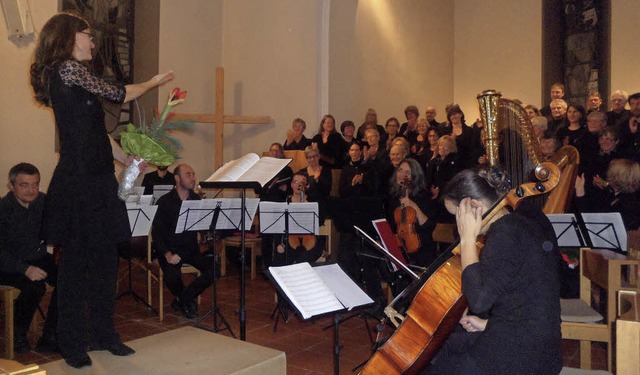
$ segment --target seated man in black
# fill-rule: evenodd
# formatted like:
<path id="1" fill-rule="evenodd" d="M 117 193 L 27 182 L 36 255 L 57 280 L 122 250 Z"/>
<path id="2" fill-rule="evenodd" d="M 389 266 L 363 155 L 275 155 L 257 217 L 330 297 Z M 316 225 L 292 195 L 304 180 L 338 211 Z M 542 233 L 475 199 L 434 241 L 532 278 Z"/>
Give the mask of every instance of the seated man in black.
<path id="1" fill-rule="evenodd" d="M 9 187 L 11 191 L 0 202 L 0 284 L 17 287 L 21 292 L 15 302 L 14 349 L 19 353 L 29 350 L 29 343 L 27 339 L 27 332 L 34 315 L 46 290 L 45 283 L 55 286 L 57 275 L 57 269 L 52 255 L 47 252 L 40 236 L 45 195 L 39 191 L 40 174 L 36 167 L 27 163 L 20 163 L 11 168 L 9 175 Z M 38 349 L 45 351 L 57 351 L 56 329 L 57 321 L 57 293 L 54 291 L 50 302 L 42 336 L 38 344 Z"/>
<path id="2" fill-rule="evenodd" d="M 180 208 L 184 200 L 197 200 L 201 199 L 193 190 L 196 184 L 195 173 L 192 167 L 185 164 L 180 164 L 174 169 L 175 185 L 174 189 L 160 198 L 157 203 L 158 209 L 154 219 L 152 229 L 153 243 L 159 263 L 164 273 L 164 282 L 175 297 L 171 305 L 175 309 L 181 311 L 183 315 L 189 319 L 197 318 L 197 307 L 195 300 L 213 281 L 213 263 L 211 259 L 200 253 L 196 231 L 187 231 L 175 234 Z M 182 281 L 181 267 L 185 263 L 197 268 L 202 274 L 186 287 Z"/>
<path id="3" fill-rule="evenodd" d="M 153 193 L 154 186 L 159 185 L 175 185 L 174 175 L 168 171 L 168 166 L 158 166 L 156 171 L 145 174 L 141 186 L 145 188 L 144 193 L 145 195 L 149 195 Z"/>

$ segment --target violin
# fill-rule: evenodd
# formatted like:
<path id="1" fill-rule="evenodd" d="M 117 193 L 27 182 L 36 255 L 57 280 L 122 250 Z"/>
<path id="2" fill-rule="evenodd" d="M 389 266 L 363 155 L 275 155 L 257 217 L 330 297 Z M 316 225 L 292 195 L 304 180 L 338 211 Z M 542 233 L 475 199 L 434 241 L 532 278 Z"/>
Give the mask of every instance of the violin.
<path id="1" fill-rule="evenodd" d="M 306 251 L 313 249 L 316 245 L 316 236 L 312 234 L 295 234 L 288 236 L 288 242 L 290 247 L 297 250 Z M 299 193 L 299 202 L 306 202 L 304 188 L 302 188 Z"/>
<path id="2" fill-rule="evenodd" d="M 395 209 L 394 214 L 394 218 L 397 229 L 396 238 L 399 246 L 405 249 L 406 253 L 414 253 L 419 250 L 421 245 L 419 237 L 415 229 L 415 226 L 417 222 L 417 211 L 412 207 L 407 207 L 403 205 Z M 405 180 L 402 185 L 403 189 L 403 195 L 408 196 L 408 187 L 411 183 L 411 180 Z"/>

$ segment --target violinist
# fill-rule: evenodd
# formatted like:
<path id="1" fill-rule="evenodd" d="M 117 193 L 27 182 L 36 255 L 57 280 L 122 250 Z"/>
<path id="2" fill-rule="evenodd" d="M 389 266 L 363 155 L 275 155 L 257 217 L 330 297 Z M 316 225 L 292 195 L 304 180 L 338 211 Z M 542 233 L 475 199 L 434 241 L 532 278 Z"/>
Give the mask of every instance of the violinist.
<path id="1" fill-rule="evenodd" d="M 482 227 L 482 217 L 506 189 L 504 174 L 496 168 L 485 168 L 477 170 L 465 170 L 456 175 L 447 185 L 443 193 L 445 205 L 450 212 L 455 214 L 460 240 L 462 275 L 462 290 L 468 302 L 468 310 L 459 321 L 459 325 L 433 360 L 428 374 L 558 374 L 562 368 L 559 270 L 560 255 L 556 245 L 553 228 L 543 212 L 524 201 L 512 214 L 505 208 L 499 211 L 488 224 Z M 476 244 L 478 234 L 484 234 L 486 240 L 480 256 Z"/>
<path id="2" fill-rule="evenodd" d="M 404 159 L 395 170 L 391 178 L 388 206 L 388 213 L 389 221 L 395 233 L 403 232 L 409 234 L 408 238 L 400 240 L 401 246 L 405 248 L 410 263 L 420 266 L 428 266 L 436 257 L 435 246 L 431 238 L 432 233 L 436 223 L 428 218 L 436 216 L 435 207 L 431 199 L 429 191 L 426 185 L 424 173 L 418 162 L 413 159 Z M 418 248 L 407 248 L 407 243 L 415 243 L 416 237 L 419 242 Z"/>
<path id="3" fill-rule="evenodd" d="M 281 236 L 277 242 L 276 250 L 273 254 L 272 266 L 280 266 L 298 263 L 307 262 L 312 263 L 318 260 L 323 254 L 323 246 L 316 236 L 312 234 L 307 235 L 293 234 L 285 236 Z M 297 203 L 308 202 L 309 197 L 306 193 L 308 186 L 307 177 L 301 173 L 295 173 L 291 182 L 292 195 L 287 198 L 287 203 Z"/>

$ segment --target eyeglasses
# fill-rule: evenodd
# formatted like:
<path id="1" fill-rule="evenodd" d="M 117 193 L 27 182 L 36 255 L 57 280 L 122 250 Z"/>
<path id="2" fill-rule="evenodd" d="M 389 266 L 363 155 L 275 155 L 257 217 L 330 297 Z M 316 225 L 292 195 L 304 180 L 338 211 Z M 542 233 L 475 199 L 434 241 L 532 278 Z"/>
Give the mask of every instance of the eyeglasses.
<path id="1" fill-rule="evenodd" d="M 319 155 L 317 154 L 314 155 L 306 156 L 306 159 L 312 159 L 319 158 Z"/>
<path id="2" fill-rule="evenodd" d="M 88 35 L 90 41 L 93 41 L 95 37 L 95 35 L 89 32 L 80 31 L 80 33 L 87 35 Z"/>

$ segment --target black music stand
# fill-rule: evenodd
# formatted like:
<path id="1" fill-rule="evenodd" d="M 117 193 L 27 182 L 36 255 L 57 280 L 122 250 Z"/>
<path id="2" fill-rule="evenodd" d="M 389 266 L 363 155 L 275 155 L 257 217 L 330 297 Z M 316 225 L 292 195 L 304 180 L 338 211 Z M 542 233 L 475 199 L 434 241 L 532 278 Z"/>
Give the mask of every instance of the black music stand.
<path id="1" fill-rule="evenodd" d="M 240 259 L 243 267 L 241 267 L 240 288 L 240 306 L 239 310 L 240 332 L 240 339 L 246 342 L 246 282 L 245 278 L 246 274 L 244 265 L 246 252 L 245 243 L 245 233 L 247 229 L 245 218 L 246 214 L 242 214 L 240 218 L 240 224 L 238 228 L 241 233 Z M 237 189 L 241 190 L 241 212 L 246 213 L 246 193 L 247 189 L 253 189 L 256 193 L 260 191 L 261 187 L 260 183 L 256 181 L 203 181 L 199 183 L 201 188 L 208 189 L 223 189 L 227 188 L 232 189 Z"/>
<path id="2" fill-rule="evenodd" d="M 151 228 L 151 224 L 157 210 L 157 206 L 128 204 L 127 207 L 132 238 L 127 244 L 118 246 L 120 257 L 126 258 L 128 267 L 127 273 L 128 281 L 128 288 L 117 296 L 116 300 L 127 295 L 131 296 L 136 302 L 142 303 L 148 308 L 157 314 L 157 310 L 153 307 L 133 290 L 132 271 L 133 245 L 134 238 L 140 238 L 144 236 L 148 236 Z"/>
<path id="3" fill-rule="evenodd" d="M 328 264 L 312 267 L 307 263 L 298 263 L 293 265 L 278 267 L 270 267 L 268 275 L 278 290 L 304 321 L 310 319 L 333 314 L 334 322 L 332 326 L 334 330 L 333 354 L 334 374 L 339 374 L 339 359 L 341 348 L 339 341 L 339 324 L 344 321 L 341 317 L 341 313 L 366 306 L 374 302 L 337 264 Z M 300 280 L 304 280 L 304 285 L 300 285 Z M 319 305 L 318 301 L 324 302 Z"/>
<path id="4" fill-rule="evenodd" d="M 212 259 L 212 264 L 214 276 L 211 288 L 212 288 L 212 307 L 202 316 L 196 320 L 193 327 L 197 327 L 208 315 L 213 314 L 213 325 L 211 331 L 215 333 L 220 332 L 221 330 L 218 325 L 218 317 L 224 326 L 229 332 L 233 338 L 236 338 L 228 322 L 223 315 L 220 310 L 217 303 L 217 281 L 220 276 L 218 268 L 216 265 L 216 261 L 217 255 L 215 249 L 216 239 L 215 235 L 216 227 L 221 210 L 221 205 L 219 202 L 214 209 L 209 231 L 212 237 L 211 240 L 213 244 Z"/>
<path id="5" fill-rule="evenodd" d="M 285 264 L 289 263 L 286 249 L 289 234 L 309 234 L 318 235 L 319 231 L 319 208 L 317 202 L 303 202 L 292 204 L 284 202 L 260 202 L 260 213 L 261 233 L 266 234 L 280 234 L 284 238 L 283 243 L 285 247 Z M 286 324 L 289 320 L 286 302 L 278 292 L 278 301 L 271 315 L 271 319 L 275 319 L 273 331 L 276 332 L 280 316 Z M 277 251 L 275 247 L 273 251 Z"/>

